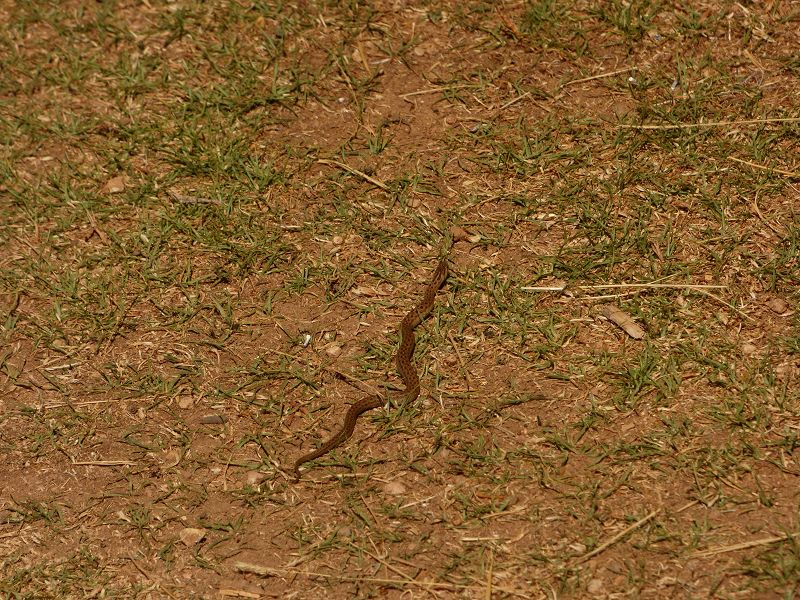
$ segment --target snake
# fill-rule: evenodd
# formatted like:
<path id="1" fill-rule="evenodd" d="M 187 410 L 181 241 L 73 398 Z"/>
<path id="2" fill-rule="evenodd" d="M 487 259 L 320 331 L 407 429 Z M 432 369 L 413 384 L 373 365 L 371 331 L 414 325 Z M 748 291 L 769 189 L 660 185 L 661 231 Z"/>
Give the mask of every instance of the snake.
<path id="1" fill-rule="evenodd" d="M 420 392 L 420 381 L 412 359 L 416 343 L 414 331 L 434 307 L 436 293 L 448 277 L 448 265 L 446 256 L 440 261 L 423 293 L 421 300 L 404 317 L 399 327 L 400 343 L 395 357 L 396 369 L 406 389 L 394 394 L 389 394 L 385 397 L 378 395 L 370 395 L 352 404 L 346 412 L 342 426 L 335 434 L 318 448 L 297 458 L 292 469 L 295 482 L 299 481 L 300 477 L 299 467 L 303 464 L 321 457 L 340 445 L 353 435 L 358 417 L 367 411 L 380 407 L 390 400 L 394 400 L 402 407 L 416 400 Z"/>

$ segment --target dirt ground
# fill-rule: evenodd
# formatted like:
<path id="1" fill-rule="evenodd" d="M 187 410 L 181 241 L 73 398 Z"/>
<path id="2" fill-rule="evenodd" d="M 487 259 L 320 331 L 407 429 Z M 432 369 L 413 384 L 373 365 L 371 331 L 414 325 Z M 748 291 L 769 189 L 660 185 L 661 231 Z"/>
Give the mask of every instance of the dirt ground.
<path id="1" fill-rule="evenodd" d="M 0 445 L 0 598 L 794 598 L 800 581 L 800 384 L 800 154 L 800 2 L 509 1 L 505 2 L 31 1 L 0 0 Z M 362 414 L 352 438 L 291 476 L 292 462 L 333 435 L 353 401 L 402 389 L 395 367 L 399 323 L 415 305 L 443 256 L 451 272 L 415 337 L 421 396 L 409 405 L 394 403 Z"/>

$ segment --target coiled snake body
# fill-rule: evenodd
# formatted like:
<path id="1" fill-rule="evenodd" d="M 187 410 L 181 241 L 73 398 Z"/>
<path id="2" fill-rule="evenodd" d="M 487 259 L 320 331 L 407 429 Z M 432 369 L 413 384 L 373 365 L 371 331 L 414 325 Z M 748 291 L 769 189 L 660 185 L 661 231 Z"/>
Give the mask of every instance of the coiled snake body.
<path id="1" fill-rule="evenodd" d="M 440 262 L 434 272 L 431 280 L 426 287 L 421 300 L 404 318 L 399 327 L 400 342 L 396 356 L 396 364 L 397 370 L 405 386 L 404 390 L 395 396 L 400 406 L 414 401 L 420 393 L 420 384 L 417 372 L 411 360 L 415 346 L 414 330 L 430 312 L 434 304 L 436 293 L 448 276 L 447 258 L 443 258 Z M 388 400 L 380 396 L 369 396 L 352 404 L 346 413 L 343 424 L 339 431 L 319 448 L 300 457 L 294 462 L 293 471 L 295 481 L 300 479 L 299 467 L 304 463 L 320 457 L 340 445 L 352 436 L 358 417 L 366 411 L 380 407 Z"/>

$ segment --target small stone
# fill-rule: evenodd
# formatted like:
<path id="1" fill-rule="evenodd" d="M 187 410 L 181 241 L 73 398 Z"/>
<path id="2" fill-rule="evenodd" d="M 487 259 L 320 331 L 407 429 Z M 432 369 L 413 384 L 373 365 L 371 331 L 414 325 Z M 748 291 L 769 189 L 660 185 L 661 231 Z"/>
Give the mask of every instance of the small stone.
<path id="1" fill-rule="evenodd" d="M 102 192 L 110 194 L 115 194 L 120 193 L 124 191 L 127 185 L 127 178 L 124 174 L 115 177 L 107 181 L 102 188 Z"/>
<path id="2" fill-rule="evenodd" d="M 187 546 L 191 546 L 195 545 L 201 541 L 205 537 L 206 533 L 204 529 L 190 528 L 183 528 L 180 533 L 179 536 L 182 542 Z"/>
<path id="3" fill-rule="evenodd" d="M 257 471 L 251 470 L 246 473 L 245 480 L 246 484 L 252 486 L 258 485 L 262 482 L 265 477 L 265 475 Z"/>
<path id="4" fill-rule="evenodd" d="M 450 228 L 450 233 L 452 237 L 454 242 L 464 241 L 468 241 L 472 243 L 478 243 L 481 239 L 480 234 L 472 234 L 465 229 L 459 226 L 454 226 Z"/>
<path id="5" fill-rule="evenodd" d="M 591 594 L 599 594 L 603 592 L 604 588 L 604 582 L 600 579 L 594 578 L 589 581 L 587 585 L 587 592 Z"/>
<path id="6" fill-rule="evenodd" d="M 394 481 L 386 484 L 383 489 L 386 494 L 393 495 L 401 495 L 407 492 L 407 488 L 400 482 Z"/>
<path id="7" fill-rule="evenodd" d="M 351 528 L 347 526 L 343 526 L 345 527 L 340 528 L 337 533 L 337 537 L 343 538 L 344 539 L 351 538 L 353 534 L 353 532 Z"/>
<path id="8" fill-rule="evenodd" d="M 793 373 L 793 369 L 791 364 L 787 363 L 783 363 L 775 366 L 775 375 L 777 379 L 783 381 L 788 379 Z"/>
<path id="9" fill-rule="evenodd" d="M 743 354 L 747 356 L 751 356 L 755 354 L 758 350 L 756 346 L 750 343 L 746 343 L 742 345 L 742 350 Z"/>
<path id="10" fill-rule="evenodd" d="M 181 457 L 181 451 L 173 448 L 165 453 L 163 457 L 161 468 L 164 469 L 168 469 L 172 468 L 176 466 L 180 463 Z"/>
<path id="11" fill-rule="evenodd" d="M 770 310 L 777 314 L 783 314 L 789 310 L 789 305 L 784 299 L 780 298 L 775 298 L 768 301 L 766 305 Z"/>

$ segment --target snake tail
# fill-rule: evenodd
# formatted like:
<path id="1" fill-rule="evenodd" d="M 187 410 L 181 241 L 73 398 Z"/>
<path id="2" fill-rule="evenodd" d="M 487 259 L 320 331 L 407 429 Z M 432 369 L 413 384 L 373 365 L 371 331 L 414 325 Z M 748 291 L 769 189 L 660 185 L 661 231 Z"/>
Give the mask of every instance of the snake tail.
<path id="1" fill-rule="evenodd" d="M 406 388 L 396 397 L 401 406 L 414 401 L 420 393 L 420 384 L 417 372 L 411 360 L 415 346 L 414 330 L 431 311 L 434 304 L 436 293 L 448 276 L 447 257 L 440 261 L 423 293 L 421 301 L 406 314 L 399 327 L 400 341 L 395 359 L 397 370 Z M 299 467 L 304 463 L 314 460 L 326 454 L 349 439 L 354 432 L 358 417 L 364 412 L 382 406 L 388 399 L 378 396 L 369 396 L 356 402 L 349 407 L 340 430 L 317 449 L 301 456 L 294 463 L 292 471 L 295 482 L 300 479 Z"/>

